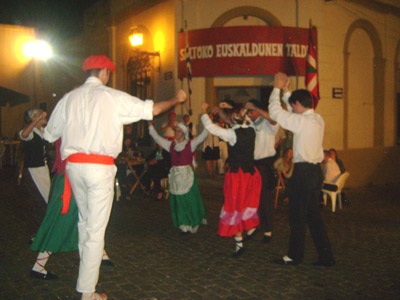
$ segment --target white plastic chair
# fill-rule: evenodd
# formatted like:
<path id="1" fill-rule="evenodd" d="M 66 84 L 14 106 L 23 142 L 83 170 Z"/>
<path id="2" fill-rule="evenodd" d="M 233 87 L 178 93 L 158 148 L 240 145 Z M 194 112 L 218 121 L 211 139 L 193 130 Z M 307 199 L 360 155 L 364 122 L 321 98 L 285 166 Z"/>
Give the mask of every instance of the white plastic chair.
<path id="1" fill-rule="evenodd" d="M 337 186 L 337 190 L 335 191 L 330 191 L 322 188 L 324 203 L 325 207 L 327 204 L 327 196 L 329 195 L 331 199 L 332 205 L 332 212 L 335 212 L 336 206 L 336 202 L 338 199 L 339 203 L 339 208 L 342 209 L 342 205 L 341 192 L 345 184 L 345 182 L 349 175 L 350 175 L 349 172 L 344 172 L 346 173 L 341 174 L 338 178 L 333 185 Z"/>

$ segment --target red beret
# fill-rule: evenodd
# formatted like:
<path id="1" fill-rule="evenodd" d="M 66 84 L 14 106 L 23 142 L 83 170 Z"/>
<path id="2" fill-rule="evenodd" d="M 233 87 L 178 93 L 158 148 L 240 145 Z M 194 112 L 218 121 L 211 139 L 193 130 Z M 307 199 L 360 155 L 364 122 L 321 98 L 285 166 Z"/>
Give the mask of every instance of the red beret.
<path id="1" fill-rule="evenodd" d="M 86 58 L 84 62 L 82 67 L 83 71 L 86 71 L 92 69 L 102 69 L 106 68 L 110 70 L 111 72 L 115 70 L 115 66 L 113 63 L 107 56 L 103 55 L 94 55 Z"/>

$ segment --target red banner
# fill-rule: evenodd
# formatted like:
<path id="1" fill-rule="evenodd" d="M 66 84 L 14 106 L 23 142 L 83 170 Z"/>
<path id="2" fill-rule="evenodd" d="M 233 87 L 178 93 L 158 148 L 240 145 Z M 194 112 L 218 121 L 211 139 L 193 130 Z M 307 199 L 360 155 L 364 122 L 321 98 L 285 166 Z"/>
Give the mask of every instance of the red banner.
<path id="1" fill-rule="evenodd" d="M 305 76 L 306 57 L 308 48 L 309 28 L 304 28 L 269 26 L 242 26 L 238 27 L 221 27 L 188 31 L 189 53 L 192 72 L 192 77 L 198 77 L 236 75 L 272 75 L 278 72 L 284 72 L 290 75 Z M 179 55 L 178 74 L 179 78 L 186 77 L 186 46 L 185 33 L 179 33 Z M 317 45 L 317 31 L 313 28 L 314 45 Z"/>

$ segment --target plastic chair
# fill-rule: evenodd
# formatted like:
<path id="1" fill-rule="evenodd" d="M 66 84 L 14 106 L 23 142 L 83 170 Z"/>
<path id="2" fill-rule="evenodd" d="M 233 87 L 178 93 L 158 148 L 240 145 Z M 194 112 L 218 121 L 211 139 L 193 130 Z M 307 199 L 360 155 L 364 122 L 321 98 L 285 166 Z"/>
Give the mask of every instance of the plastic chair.
<path id="1" fill-rule="evenodd" d="M 335 183 L 330 185 L 337 186 L 337 190 L 336 191 L 332 191 L 322 188 L 324 203 L 325 207 L 327 204 L 327 196 L 329 195 L 331 199 L 332 205 L 332 212 L 335 212 L 336 208 L 336 202 L 338 199 L 339 203 L 339 208 L 342 209 L 342 205 L 341 192 L 345 184 L 345 182 L 349 175 L 350 175 L 349 172 L 344 172 L 346 173 L 341 174 L 335 182 Z"/>
<path id="2" fill-rule="evenodd" d="M 276 188 L 275 204 L 275 208 L 276 210 L 279 196 L 279 191 L 285 189 L 285 186 L 282 175 L 280 171 L 281 170 L 277 170 L 278 176 L 278 180 Z"/>

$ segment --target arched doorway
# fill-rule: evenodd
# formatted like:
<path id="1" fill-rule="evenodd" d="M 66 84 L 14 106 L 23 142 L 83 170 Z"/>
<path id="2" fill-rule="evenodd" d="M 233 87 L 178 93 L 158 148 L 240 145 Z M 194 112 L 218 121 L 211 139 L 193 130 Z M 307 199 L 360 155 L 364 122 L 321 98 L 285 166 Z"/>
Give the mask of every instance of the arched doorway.
<path id="1" fill-rule="evenodd" d="M 280 26 L 282 26 L 281 22 L 273 15 L 267 11 L 256 7 L 248 6 L 242 6 L 231 9 L 227 11 L 217 18 L 211 26 L 211 28 L 217 27 L 245 25 L 245 24 L 252 25 Z M 205 92 L 206 98 L 210 103 L 215 105 L 217 100 L 217 91 L 215 87 L 214 77 L 207 77 L 205 80 Z M 239 93 L 242 92 L 245 87 L 241 86 L 237 86 L 238 88 L 237 92 Z M 250 94 L 255 92 L 253 91 L 245 91 Z M 265 93 L 262 90 L 260 93 L 261 94 Z M 220 93 L 224 93 L 224 91 L 220 91 Z M 237 81 L 240 82 L 241 78 Z"/>
<path id="2" fill-rule="evenodd" d="M 344 46 L 344 109 L 343 132 L 343 141 L 344 149 L 383 146 L 384 128 L 383 116 L 384 110 L 384 62 L 381 43 L 378 33 L 374 26 L 367 20 L 360 19 L 354 22 L 349 28 L 346 34 Z M 357 73 L 365 81 L 356 80 Z M 365 122 L 362 117 L 362 114 L 367 114 Z M 366 123 L 370 119 L 370 130 Z M 368 129 L 372 136 L 369 136 Z M 368 92 L 372 95 L 367 96 Z M 367 99 L 363 99 L 364 95 Z"/>

